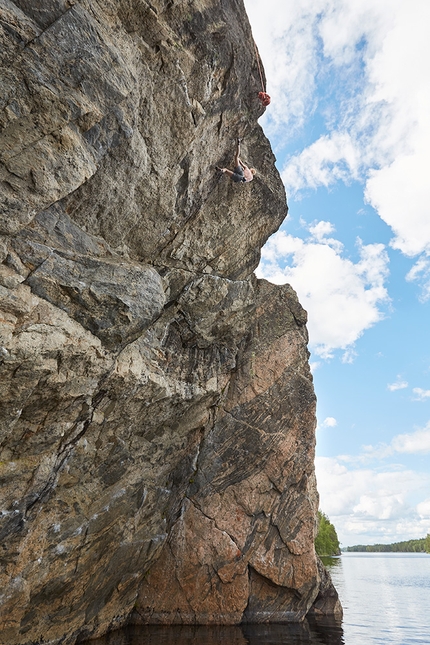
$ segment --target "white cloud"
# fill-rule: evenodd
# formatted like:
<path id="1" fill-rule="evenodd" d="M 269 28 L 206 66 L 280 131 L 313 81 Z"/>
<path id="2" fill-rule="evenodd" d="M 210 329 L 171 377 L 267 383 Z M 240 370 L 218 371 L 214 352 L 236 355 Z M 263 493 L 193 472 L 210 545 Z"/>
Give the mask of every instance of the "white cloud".
<path id="1" fill-rule="evenodd" d="M 309 226 L 309 230 L 312 236 L 319 242 L 327 243 L 327 235 L 331 234 L 331 233 L 335 232 L 334 226 L 330 222 L 326 221 L 320 221 L 316 223 Z M 330 239 L 330 243 L 336 242 L 332 239 Z"/>
<path id="2" fill-rule="evenodd" d="M 348 347 L 344 352 L 341 359 L 342 363 L 347 364 L 352 364 L 357 356 L 358 355 L 356 351 L 355 351 L 353 347 Z"/>
<path id="3" fill-rule="evenodd" d="M 337 425 L 337 420 L 333 417 L 326 417 L 323 422 L 322 421 L 321 427 L 336 427 Z"/>
<path id="4" fill-rule="evenodd" d="M 406 275 L 406 280 L 410 282 L 416 281 L 421 288 L 421 300 L 424 302 L 430 298 L 430 258 L 422 255 Z"/>
<path id="5" fill-rule="evenodd" d="M 430 183 L 427 176 L 430 163 L 430 38 L 430 3 L 426 0 L 295 0 L 244 0 L 263 61 L 272 102 L 261 121 L 277 153 L 293 143 L 296 147 L 281 172 L 288 192 L 332 186 L 335 182 L 361 182 L 365 199 L 392 230 L 391 247 L 416 260 L 406 279 L 420 286 L 423 300 L 430 299 Z M 344 361 L 353 361 L 355 340 L 382 317 L 381 307 L 386 301 L 387 255 L 382 245 L 361 245 L 358 263 L 347 258 L 341 244 L 333 238 L 333 228 L 328 222 L 319 222 L 310 228 L 310 237 L 304 240 L 280 232 L 272 237 L 264 249 L 258 274 L 276 283 L 290 282 L 309 313 L 309 328 L 312 350 L 323 359 L 338 349 L 344 350 Z M 395 437 L 391 443 L 368 447 L 361 456 L 316 461 L 322 509 L 327 512 L 344 544 L 387 542 L 422 536 L 428 532 L 430 474 L 383 466 L 378 472 L 364 467 L 367 460 L 402 454 L 424 454 L 427 450 L 427 428 Z M 317 110 L 326 124 L 312 134 L 303 127 Z M 298 134 L 307 137 L 306 147 L 297 148 Z M 403 389 L 406 382 L 399 378 L 389 389 Z M 414 395 L 425 401 L 427 391 L 415 388 Z M 327 87 L 326 97 L 318 104 L 321 87 Z"/>
<path id="6" fill-rule="evenodd" d="M 348 133 L 335 133 L 330 136 L 324 135 L 296 156 L 291 157 L 281 174 L 288 191 L 296 192 L 304 188 L 316 188 L 320 186 L 330 186 L 341 180 L 345 182 L 359 178 L 359 150 Z"/>
<path id="7" fill-rule="evenodd" d="M 357 504 L 352 510 L 354 514 L 372 517 L 378 520 L 385 520 L 402 517 L 404 510 L 405 503 L 404 494 L 399 492 L 393 493 L 390 485 L 390 491 L 383 491 L 379 490 L 377 495 L 372 492 L 372 494 L 365 494 L 361 495 Z"/>
<path id="8" fill-rule="evenodd" d="M 381 443 L 376 446 L 363 446 L 361 455 L 340 455 L 336 458 L 316 457 L 316 471 L 320 496 L 320 506 L 328 515 L 335 526 L 341 541 L 345 546 L 360 543 L 392 542 L 421 537 L 430 530 L 430 501 L 427 495 L 430 488 L 430 473 L 413 471 L 399 464 L 391 464 L 381 461 L 397 454 L 416 454 L 421 455 L 430 453 L 430 421 L 425 428 L 419 429 L 414 432 L 395 436 L 389 445 Z M 379 460 L 378 469 L 366 467 L 366 462 Z"/>
<path id="9" fill-rule="evenodd" d="M 388 301 L 388 295 L 384 283 L 388 273 L 388 257 L 382 244 L 365 245 L 357 241 L 360 259 L 356 264 L 342 256 L 343 246 L 339 241 L 325 236 L 333 232 L 333 228 L 329 222 L 321 221 L 309 227 L 311 235 L 306 241 L 280 231 L 272 236 L 263 249 L 261 262 L 256 274 L 277 284 L 290 283 L 297 292 L 301 303 L 309 314 L 308 328 L 311 348 L 318 355 L 324 358 L 331 357 L 336 349 L 345 350 L 344 361 L 349 362 L 354 356 L 353 345 L 363 332 L 383 317 L 380 306 Z"/>
<path id="10" fill-rule="evenodd" d="M 430 297 L 430 185 L 427 177 L 430 160 L 430 38 L 430 3 L 425 0 L 308 0 L 244 0 L 265 65 L 272 102 L 262 121 L 269 136 L 286 145 L 318 107 L 325 118 L 326 130 L 304 148 L 291 156 L 281 174 L 289 192 L 358 179 L 363 183 L 366 198 L 393 232 L 392 246 L 408 256 L 421 256 L 407 279 L 419 281 L 424 299 Z M 328 89 L 334 98 L 330 103 L 318 106 L 318 79 L 328 77 L 334 85 Z"/>
<path id="11" fill-rule="evenodd" d="M 409 383 L 405 381 L 398 377 L 396 382 L 395 382 L 391 384 L 387 384 L 387 389 L 390 391 L 395 391 L 407 388 Z"/>
<path id="12" fill-rule="evenodd" d="M 417 505 L 417 511 L 420 516 L 424 519 L 429 519 L 430 521 L 430 498 L 425 500 Z"/>
<path id="13" fill-rule="evenodd" d="M 426 426 L 411 433 L 400 434 L 395 436 L 389 444 L 385 443 L 380 443 L 375 446 L 371 445 L 366 445 L 362 446 L 363 453 L 357 457 L 338 457 L 345 461 L 352 461 L 364 463 L 378 459 L 381 460 L 396 454 L 408 453 L 417 455 L 430 453 L 430 421 Z"/>
<path id="14" fill-rule="evenodd" d="M 395 436 L 391 444 L 393 449 L 393 450 L 399 453 L 424 454 L 430 453 L 430 421 L 426 427 L 409 434 L 403 434 Z"/>
<path id="15" fill-rule="evenodd" d="M 393 455 L 394 451 L 391 445 L 381 442 L 375 446 L 371 445 L 363 445 L 362 448 L 363 452 L 357 457 L 348 457 L 344 458 L 345 462 L 347 460 L 356 462 L 367 463 L 370 461 L 380 460 L 384 459 Z"/>
<path id="16" fill-rule="evenodd" d="M 380 131 L 381 144 L 395 153 L 391 162 L 373 170 L 367 183 L 366 195 L 381 217 L 394 230 L 393 246 L 409 256 L 430 251 L 430 222 L 429 213 L 430 187 L 427 171 L 430 159 L 430 126 L 428 118 L 430 107 L 430 42 L 428 38 L 430 23 L 430 4 L 421 0 L 396 2 L 395 24 L 381 35 L 379 50 L 369 63 L 369 79 L 373 86 L 373 101 L 386 101 L 389 109 L 388 116 L 389 120 Z"/>
<path id="17" fill-rule="evenodd" d="M 306 113 L 312 110 L 314 105 L 315 76 L 317 71 L 317 55 L 318 43 L 316 38 L 315 13 L 324 10 L 327 0 L 303 0 L 299 3 L 292 0 L 270 0 L 266 2 L 259 0 L 245 0 L 246 9 L 251 21 L 254 36 L 263 60 L 267 81 L 267 90 L 272 98 L 270 110 L 266 112 L 265 129 L 269 135 L 280 130 L 296 131 L 302 126 Z"/>
<path id="18" fill-rule="evenodd" d="M 424 497 L 423 491 L 428 491 L 430 484 L 430 474 L 414 472 L 400 467 L 392 469 L 381 470 L 377 472 L 371 469 L 347 467 L 336 458 L 318 457 L 316 461 L 316 470 L 320 500 L 320 506 L 334 524 L 341 542 L 346 546 L 363 542 L 369 544 L 380 542 L 388 543 L 400 540 L 424 536 L 428 530 L 427 507 L 428 500 L 417 504 L 416 500 Z"/>
<path id="19" fill-rule="evenodd" d="M 430 396 L 430 390 L 425 390 L 421 388 L 413 388 L 413 392 L 416 396 L 415 400 L 419 400 L 422 401 L 427 400 Z"/>

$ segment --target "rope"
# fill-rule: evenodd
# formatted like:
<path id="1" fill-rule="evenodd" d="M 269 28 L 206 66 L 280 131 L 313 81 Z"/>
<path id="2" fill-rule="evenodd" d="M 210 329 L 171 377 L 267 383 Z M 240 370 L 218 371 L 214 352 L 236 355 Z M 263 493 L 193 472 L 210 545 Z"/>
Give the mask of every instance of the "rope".
<path id="1" fill-rule="evenodd" d="M 259 56 L 257 48 L 255 41 L 254 40 L 254 45 L 257 63 L 259 73 L 262 87 L 262 91 L 265 92 L 265 90 L 262 72 L 259 60 Z"/>
<path id="2" fill-rule="evenodd" d="M 270 104 L 271 100 L 270 96 L 266 93 L 264 85 L 263 76 L 260 64 L 259 56 L 256 44 L 254 39 L 254 45 L 257 63 L 259 73 L 262 87 L 262 91 L 258 93 L 258 97 L 264 107 L 266 107 Z"/>

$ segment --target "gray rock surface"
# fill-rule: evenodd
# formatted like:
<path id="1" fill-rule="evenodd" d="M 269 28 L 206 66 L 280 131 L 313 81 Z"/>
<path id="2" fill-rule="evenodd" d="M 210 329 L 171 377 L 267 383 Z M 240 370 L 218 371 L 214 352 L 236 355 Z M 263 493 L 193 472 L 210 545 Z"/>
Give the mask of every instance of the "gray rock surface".
<path id="1" fill-rule="evenodd" d="M 306 316 L 290 286 L 276 287 L 253 277 L 262 246 L 287 215 L 285 194 L 270 146 L 257 122 L 262 110 L 258 101 L 259 79 L 252 35 L 241 0 L 14 0 L 0 0 L 1 75 L 0 124 L 0 427 L 1 643 L 72 643 L 127 623 L 229 623 L 303 620 L 317 598 L 320 613 L 338 613 L 338 599 L 326 574 L 319 569 L 313 546 L 318 499 L 314 475 L 315 397 L 308 365 Z M 231 165 L 237 136 L 243 137 L 243 157 L 258 170 L 253 183 L 238 186 L 215 172 L 215 165 Z"/>

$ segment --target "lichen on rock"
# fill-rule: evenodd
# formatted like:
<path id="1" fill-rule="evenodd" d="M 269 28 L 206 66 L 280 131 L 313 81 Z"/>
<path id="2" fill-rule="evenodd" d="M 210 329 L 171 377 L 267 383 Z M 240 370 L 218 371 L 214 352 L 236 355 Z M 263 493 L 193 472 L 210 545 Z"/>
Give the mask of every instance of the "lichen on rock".
<path id="1" fill-rule="evenodd" d="M 315 397 L 308 363 L 306 317 L 291 286 L 275 286 L 254 277 L 262 246 L 287 215 L 286 197 L 269 143 L 257 122 L 263 108 L 258 100 L 259 78 L 252 35 L 242 0 L 103 0 L 0 0 L 2 96 L 0 100 L 0 426 L 1 642 L 10 645 L 33 643 L 74 643 L 128 623 L 221 623 L 303 621 L 308 613 L 340 613 L 337 595 L 316 558 L 313 545 L 318 498 L 314 474 Z M 258 171 L 252 184 L 236 186 L 214 168 L 231 164 L 237 136 L 242 137 L 242 154 Z"/>

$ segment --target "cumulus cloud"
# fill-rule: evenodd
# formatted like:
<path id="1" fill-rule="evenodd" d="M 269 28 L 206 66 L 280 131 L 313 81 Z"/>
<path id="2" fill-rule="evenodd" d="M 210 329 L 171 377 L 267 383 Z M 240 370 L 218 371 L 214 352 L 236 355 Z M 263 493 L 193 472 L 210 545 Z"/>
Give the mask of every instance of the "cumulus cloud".
<path id="1" fill-rule="evenodd" d="M 352 461 L 364 463 L 377 459 L 381 460 L 396 454 L 408 453 L 417 455 L 430 453 L 430 421 L 426 426 L 411 433 L 400 434 L 395 436 L 389 444 L 385 443 L 380 443 L 376 446 L 370 445 L 361 446 L 363 451 L 358 457 L 350 457 L 346 456 L 342 458 L 345 461 Z"/>
<path id="2" fill-rule="evenodd" d="M 430 521 L 430 497 L 417 505 L 417 511 L 420 516 L 424 519 L 429 519 Z"/>
<path id="3" fill-rule="evenodd" d="M 430 149 L 430 86 L 428 82 L 430 67 L 430 3 L 423 0 L 299 0 L 244 0 L 264 65 L 272 102 L 261 121 L 278 154 L 291 150 L 281 172 L 289 195 L 341 183 L 357 182 L 363 186 L 363 197 L 392 231 L 391 246 L 414 261 L 406 279 L 420 287 L 422 300 L 430 299 L 430 184 L 428 177 Z M 354 344 L 361 334 L 383 317 L 383 308 L 388 302 L 386 288 L 388 261 L 384 246 L 359 244 L 360 260 L 354 263 L 346 254 L 329 222 L 316 222 L 303 240 L 280 232 L 270 239 L 264 250 L 258 274 L 276 283 L 291 282 L 308 312 L 311 348 L 319 361 L 340 349 L 346 362 L 354 359 Z M 429 501 L 430 475 L 384 464 L 376 471 L 366 467 L 367 461 L 405 454 L 427 454 L 429 427 L 395 437 L 391 443 L 365 447 L 361 455 L 316 461 L 321 505 L 335 525 L 343 544 L 388 542 L 425 535 L 429 528 Z M 386 387 L 393 392 L 409 386 L 400 378 Z M 319 119 L 313 122 L 315 135 L 303 127 L 317 111 Z M 416 399 L 427 400 L 427 389 L 413 388 Z"/>
<path id="4" fill-rule="evenodd" d="M 330 136 L 324 135 L 297 155 L 291 157 L 281 173 L 282 178 L 289 192 L 295 193 L 304 188 L 317 188 L 322 185 L 328 187 L 340 180 L 348 182 L 352 179 L 360 179 L 359 149 L 348 133 L 334 133 Z"/>
<path id="5" fill-rule="evenodd" d="M 336 427 L 337 425 L 337 420 L 333 417 L 326 417 L 323 422 L 322 421 L 321 427 Z"/>
<path id="6" fill-rule="evenodd" d="M 408 386 L 408 382 L 398 377 L 397 381 L 391 384 L 387 384 L 387 389 L 390 391 L 395 391 L 407 388 Z"/>
<path id="7" fill-rule="evenodd" d="M 430 258 L 422 255 L 406 275 L 406 280 L 410 282 L 416 282 L 421 288 L 421 295 L 420 299 L 424 302 L 430 298 Z"/>
<path id="8" fill-rule="evenodd" d="M 326 131 L 320 134 L 303 149 L 291 155 L 281 173 L 290 194 L 307 188 L 327 187 L 338 181 L 360 180 L 363 184 L 365 198 L 394 233 L 390 244 L 407 256 L 419 258 L 407 277 L 421 285 L 423 299 L 430 298 L 430 183 L 427 178 L 430 159 L 430 85 L 428 81 L 430 69 L 430 3 L 423 0 L 393 0 L 389 3 L 370 0 L 280 0 L 245 0 L 255 36 L 262 55 L 273 100 L 262 121 L 266 131 L 287 144 L 317 108 L 324 111 Z M 337 98 L 328 105 L 317 106 L 319 78 L 331 79 L 330 93 Z"/>
<path id="9" fill-rule="evenodd" d="M 383 244 L 364 244 L 357 239 L 360 260 L 355 263 L 343 256 L 343 245 L 337 240 L 329 236 L 335 231 L 329 222 L 322 221 L 313 224 L 309 230 L 310 236 L 304 240 L 281 231 L 272 236 L 263 249 L 257 275 L 277 284 L 290 283 L 297 292 L 302 304 L 309 314 L 308 327 L 312 351 L 323 358 L 330 358 L 336 349 L 344 349 L 344 359 L 347 363 L 354 358 L 353 345 L 363 332 L 383 317 L 381 305 L 389 301 L 385 283 L 388 273 L 388 257 Z"/>
<path id="10" fill-rule="evenodd" d="M 399 453 L 422 454 L 430 453 L 430 421 L 425 428 L 417 430 L 414 433 L 397 435 L 392 441 L 392 447 L 394 451 Z"/>
<path id="11" fill-rule="evenodd" d="M 345 545 L 382 542 L 387 543 L 424 536 L 429 531 L 430 507 L 430 500 L 427 496 L 430 486 L 430 473 L 413 471 L 398 464 L 381 465 L 383 459 L 400 454 L 430 454 L 430 421 L 426 426 L 408 434 L 400 434 L 394 437 L 390 444 L 380 444 L 376 446 L 363 446 L 363 452 L 359 455 L 340 455 L 336 457 L 317 457 L 315 464 L 321 507 L 335 525 L 341 542 Z M 366 463 L 372 460 L 379 460 L 380 464 L 378 469 L 366 467 Z"/>
<path id="12" fill-rule="evenodd" d="M 428 528 L 427 512 L 429 508 L 428 500 L 425 500 L 423 491 L 428 491 L 430 483 L 430 474 L 415 472 L 401 467 L 376 471 L 366 468 L 347 466 L 337 458 L 317 457 L 316 462 L 316 471 L 321 507 L 335 525 L 340 540 L 345 546 L 360 543 L 364 537 L 367 544 L 378 542 L 392 542 L 404 539 L 406 534 L 412 538 L 425 536 Z M 424 500 L 416 504 L 416 498 Z"/>
<path id="13" fill-rule="evenodd" d="M 324 9 L 327 0 L 303 0 L 299 3 L 288 0 L 271 0 L 263 3 L 259 0 L 245 0 L 246 9 L 250 18 L 255 39 L 262 57 L 267 78 L 267 90 L 273 99 L 265 123 L 265 128 L 269 135 L 279 131 L 297 131 L 303 124 L 306 113 L 315 106 L 314 91 L 318 64 L 317 57 L 318 44 L 315 37 L 315 12 Z"/>
<path id="14" fill-rule="evenodd" d="M 381 130 L 381 143 L 396 153 L 392 160 L 371 172 L 366 186 L 366 195 L 381 217 L 394 230 L 393 246 L 409 256 L 430 251 L 430 232 L 429 207 L 430 189 L 427 170 L 429 162 L 430 128 L 428 117 L 430 106 L 430 87 L 428 82 L 430 53 L 428 34 L 430 23 L 430 4 L 419 0 L 410 2 L 397 2 L 395 9 L 395 22 L 384 34 L 378 51 L 369 62 L 369 79 L 372 85 L 371 97 L 375 101 L 385 101 L 389 107 L 389 120 Z"/>
<path id="15" fill-rule="evenodd" d="M 425 401 L 426 400 L 430 397 L 430 390 L 425 390 L 421 388 L 413 388 L 413 393 L 416 395 L 415 400 Z"/>
<path id="16" fill-rule="evenodd" d="M 427 496 L 430 485 L 430 473 L 414 471 L 403 466 L 385 461 L 390 457 L 402 454 L 413 454 L 422 455 L 430 453 L 430 421 L 425 427 L 408 434 L 400 434 L 394 437 L 390 444 L 380 444 L 376 446 L 363 446 L 361 455 L 340 455 L 336 457 L 316 457 L 316 470 L 321 507 L 335 525 L 340 539 L 346 545 L 358 544 L 363 540 L 368 544 L 379 542 L 389 543 L 406 539 L 421 537 L 430 530 L 430 500 Z M 377 469 L 365 466 L 369 462 L 379 461 Z"/>

